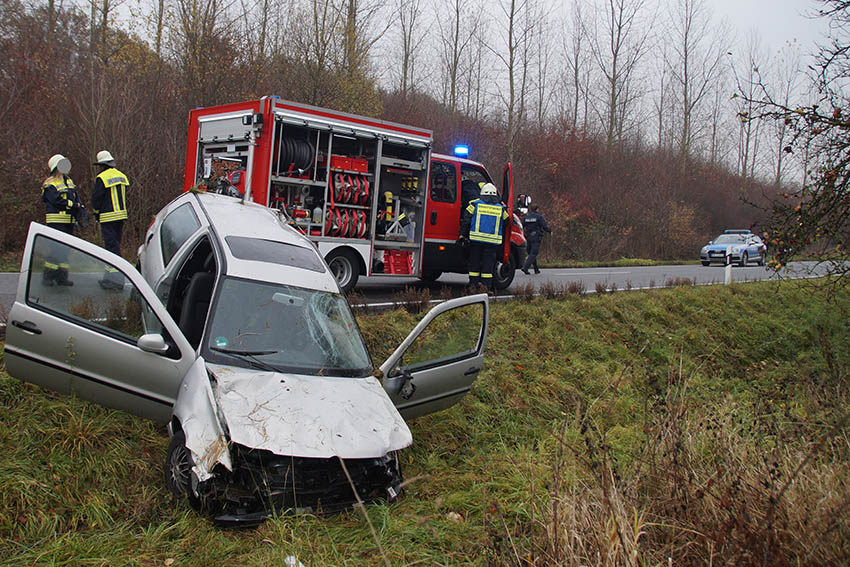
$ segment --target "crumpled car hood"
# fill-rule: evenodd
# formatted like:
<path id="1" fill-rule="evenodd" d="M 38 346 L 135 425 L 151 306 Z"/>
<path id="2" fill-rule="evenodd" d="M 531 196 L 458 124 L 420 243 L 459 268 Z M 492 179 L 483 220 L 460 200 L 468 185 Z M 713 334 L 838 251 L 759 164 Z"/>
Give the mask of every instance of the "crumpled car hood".
<path id="1" fill-rule="evenodd" d="M 208 368 L 215 376 L 217 383 L 214 392 L 220 415 L 225 420 L 231 441 L 248 447 L 268 450 L 280 455 L 320 458 L 339 457 L 348 459 L 380 457 L 391 451 L 402 449 L 412 444 L 412 434 L 376 377 L 352 378 L 309 376 L 259 371 L 209 364 Z"/>

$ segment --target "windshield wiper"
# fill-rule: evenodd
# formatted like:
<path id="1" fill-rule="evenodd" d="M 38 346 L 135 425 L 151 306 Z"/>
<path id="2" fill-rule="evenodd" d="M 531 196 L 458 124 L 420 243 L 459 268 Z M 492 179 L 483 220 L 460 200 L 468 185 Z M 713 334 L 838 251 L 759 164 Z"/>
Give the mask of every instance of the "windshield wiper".
<path id="1" fill-rule="evenodd" d="M 251 351 L 230 349 L 215 347 L 210 347 L 211 350 L 230 355 L 241 357 L 251 363 L 256 367 L 265 370 L 273 372 L 278 372 L 279 370 L 273 366 L 255 357 L 262 355 L 277 354 L 280 350 L 257 350 Z"/>

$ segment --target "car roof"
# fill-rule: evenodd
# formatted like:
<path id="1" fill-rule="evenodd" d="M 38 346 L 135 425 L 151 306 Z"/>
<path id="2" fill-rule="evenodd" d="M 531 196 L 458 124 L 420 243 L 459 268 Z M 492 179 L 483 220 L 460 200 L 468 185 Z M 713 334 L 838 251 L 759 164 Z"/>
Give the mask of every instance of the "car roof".
<path id="1" fill-rule="evenodd" d="M 267 262 L 241 259 L 234 256 L 225 239 L 229 236 L 252 238 L 282 243 L 307 249 L 317 256 L 321 265 L 325 265 L 312 242 L 288 224 L 285 217 L 274 210 L 258 204 L 223 195 L 208 193 L 194 193 L 195 197 L 204 211 L 225 256 L 226 275 L 247 279 L 286 284 L 309 289 L 333 292 L 339 291 L 335 278 L 327 268 L 321 273 L 309 269 Z"/>
<path id="2" fill-rule="evenodd" d="M 723 234 L 752 234 L 751 230 L 747 229 L 728 229 L 724 230 Z"/>

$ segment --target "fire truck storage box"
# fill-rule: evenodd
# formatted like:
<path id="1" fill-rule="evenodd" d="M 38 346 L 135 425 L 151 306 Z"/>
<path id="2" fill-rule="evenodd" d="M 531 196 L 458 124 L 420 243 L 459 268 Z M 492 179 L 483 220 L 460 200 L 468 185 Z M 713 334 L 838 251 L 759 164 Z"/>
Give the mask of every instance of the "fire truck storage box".
<path id="1" fill-rule="evenodd" d="M 412 255 L 410 251 L 392 250 L 386 250 L 384 253 L 384 267 L 385 273 L 392 274 L 412 274 Z"/>
<path id="2" fill-rule="evenodd" d="M 351 158 L 343 156 L 335 155 L 330 155 L 330 169 L 347 170 L 351 170 L 352 166 L 352 162 Z M 327 162 L 326 156 L 320 157 L 319 165 L 324 166 Z"/>
<path id="3" fill-rule="evenodd" d="M 363 158 L 350 158 L 350 170 L 361 173 L 368 173 L 368 163 L 367 159 Z"/>

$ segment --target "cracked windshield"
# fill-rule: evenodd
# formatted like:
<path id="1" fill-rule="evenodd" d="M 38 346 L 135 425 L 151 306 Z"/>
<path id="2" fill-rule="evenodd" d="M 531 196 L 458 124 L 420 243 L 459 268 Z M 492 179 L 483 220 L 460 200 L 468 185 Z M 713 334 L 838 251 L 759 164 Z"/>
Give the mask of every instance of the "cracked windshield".
<path id="1" fill-rule="evenodd" d="M 203 355 L 209 361 L 257 369 L 305 374 L 361 377 L 371 374 L 371 362 L 345 298 L 337 294 L 226 277 L 220 290 L 206 344 L 209 352 Z"/>

